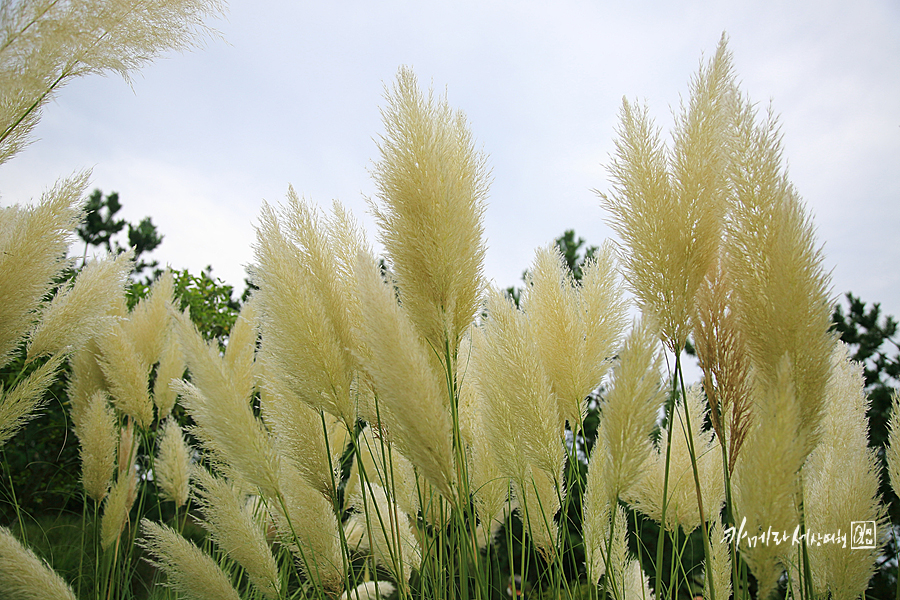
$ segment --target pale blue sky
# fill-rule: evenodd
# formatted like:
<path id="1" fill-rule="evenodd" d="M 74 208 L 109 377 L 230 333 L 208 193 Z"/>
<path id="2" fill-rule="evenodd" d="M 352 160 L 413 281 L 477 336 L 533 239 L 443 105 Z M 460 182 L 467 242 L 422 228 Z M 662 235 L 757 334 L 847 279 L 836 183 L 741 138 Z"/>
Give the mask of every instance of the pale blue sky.
<path id="1" fill-rule="evenodd" d="M 214 24 L 224 35 L 201 50 L 160 60 L 136 75 L 131 87 L 117 78 L 94 77 L 71 83 L 45 111 L 34 144 L 0 169 L 0 199 L 6 204 L 34 199 L 59 177 L 85 167 L 93 168 L 92 187 L 120 193 L 126 217 L 135 221 L 150 214 L 166 238 L 156 257 L 176 268 L 214 266 L 215 273 L 242 289 L 243 265 L 252 261 L 253 225 L 263 199 L 280 203 L 290 183 L 301 194 L 326 208 L 334 197 L 347 204 L 374 235 L 363 197 L 375 194 L 367 171 L 375 157 L 383 90 L 403 64 L 412 66 L 422 83 L 448 92 L 450 103 L 466 112 L 475 136 L 489 156 L 494 178 L 486 217 L 487 275 L 502 287 L 517 284 L 535 249 L 570 228 L 595 245 L 611 235 L 593 188 L 607 189 L 606 171 L 622 96 L 646 101 L 665 130 L 703 55 L 712 53 L 723 31 L 728 33 L 736 69 L 745 91 L 764 106 L 769 102 L 781 117 L 791 177 L 813 213 L 837 295 L 851 290 L 900 317 L 900 241 L 900 5 L 894 0 L 829 1 L 557 2 L 304 2 L 231 0 L 227 19 Z"/>

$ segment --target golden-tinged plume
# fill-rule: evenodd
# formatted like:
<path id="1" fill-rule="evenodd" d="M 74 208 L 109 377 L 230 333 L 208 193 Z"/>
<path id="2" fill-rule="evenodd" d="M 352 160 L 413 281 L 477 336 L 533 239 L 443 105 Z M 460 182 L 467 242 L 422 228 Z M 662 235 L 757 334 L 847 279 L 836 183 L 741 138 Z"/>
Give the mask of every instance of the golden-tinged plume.
<path id="1" fill-rule="evenodd" d="M 727 205 L 727 166 L 730 118 L 733 111 L 734 86 L 730 55 L 724 36 L 715 55 L 692 82 L 690 103 L 677 114 L 672 149 L 667 149 L 645 107 L 637 107 L 623 99 L 615 156 L 610 166 L 613 188 L 610 194 L 600 194 L 604 205 L 612 214 L 611 224 L 622 240 L 622 259 L 625 266 L 625 278 L 636 295 L 641 308 L 658 319 L 665 344 L 674 351 L 682 350 L 692 327 L 696 292 L 717 254 Z"/>
<path id="2" fill-rule="evenodd" d="M 183 506 L 187 501 L 190 489 L 190 479 L 191 461 L 190 450 L 184 438 L 181 427 L 173 418 L 166 420 L 160 443 L 159 453 L 154 466 L 155 475 L 163 498 L 173 501 L 177 507 Z"/>
<path id="3" fill-rule="evenodd" d="M 146 428 L 153 420 L 153 402 L 149 394 L 149 382 L 150 366 L 143 360 L 122 325 L 117 323 L 97 340 L 101 355 L 98 360 L 104 375 L 113 404 L 116 408 L 136 421 L 139 427 Z"/>
<path id="4" fill-rule="evenodd" d="M 278 598 L 282 587 L 278 567 L 266 540 L 265 533 L 257 517 L 252 513 L 245 496 L 227 480 L 215 477 L 204 468 L 198 466 L 192 474 L 197 485 L 193 488 L 204 519 L 199 521 L 218 547 L 245 569 L 252 584 L 268 598 Z"/>
<path id="5" fill-rule="evenodd" d="M 853 521 L 870 521 L 876 523 L 876 530 L 883 529 L 886 510 L 879 500 L 880 468 L 876 451 L 869 447 L 867 413 L 870 403 L 865 393 L 862 366 L 851 362 L 846 346 L 838 344 L 832 358 L 832 375 L 828 386 L 821 440 L 804 465 L 803 504 L 806 532 L 818 533 L 844 531 L 848 537 L 854 533 L 845 529 Z M 875 570 L 883 539 L 875 540 L 877 548 L 848 550 L 837 544 L 819 544 L 808 541 L 807 546 L 815 592 L 819 597 L 856 598 L 863 595 Z"/>
<path id="6" fill-rule="evenodd" d="M 688 388 L 686 401 L 677 405 L 668 425 L 671 429 L 671 449 L 667 452 L 666 444 L 661 444 L 660 451 L 651 453 L 645 474 L 625 497 L 631 505 L 658 522 L 662 520 L 664 500 L 662 496 L 666 474 L 668 453 L 668 494 L 664 525 L 667 530 L 676 531 L 679 526 L 687 533 L 702 525 L 702 519 L 718 513 L 725 499 L 721 452 L 712 430 L 702 431 L 702 427 L 705 420 L 705 403 L 699 388 Z M 686 409 L 689 417 L 704 513 L 700 513 L 689 448 Z"/>
<path id="7" fill-rule="evenodd" d="M 614 273 L 614 257 L 611 246 L 605 245 L 597 257 L 586 265 L 583 286 L 576 283 L 566 267 L 563 257 L 555 246 L 538 250 L 529 278 L 522 304 L 543 363 L 558 401 L 561 418 L 568 420 L 573 429 L 581 425 L 587 407 L 584 401 L 590 392 L 598 386 L 609 367 L 611 357 L 622 331 L 625 306 Z"/>
<path id="8" fill-rule="evenodd" d="M 288 203 L 279 216 L 269 205 L 264 205 L 257 230 L 255 282 L 259 288 L 255 294 L 261 315 L 262 351 L 272 368 L 281 373 L 292 391 L 315 409 L 329 412 L 351 426 L 356 422 L 356 408 L 352 400 L 351 388 L 357 364 L 354 354 L 356 344 L 351 333 L 350 297 L 353 293 L 346 278 L 353 268 L 341 264 L 336 246 L 328 237 L 327 227 L 318 213 L 290 189 L 288 195 Z"/>
<path id="9" fill-rule="evenodd" d="M 441 361 L 454 360 L 459 340 L 477 312 L 484 283 L 482 274 L 485 251 L 482 220 L 489 183 L 485 157 L 477 151 L 464 115 L 450 107 L 446 99 L 422 94 L 413 73 L 402 67 L 392 90 L 387 93 L 387 106 L 382 112 L 385 131 L 378 145 L 381 157 L 372 170 L 381 204 L 372 207 L 403 304 L 416 328 L 425 339 L 428 347 Z"/>
<path id="10" fill-rule="evenodd" d="M 140 525 L 144 536 L 138 542 L 153 558 L 149 562 L 166 573 L 167 580 L 165 584 L 191 600 L 240 600 L 240 596 L 231 584 L 229 578 L 212 558 L 168 526 L 157 524 L 143 518 Z"/>
<path id="11" fill-rule="evenodd" d="M 823 255 L 816 242 L 813 224 L 781 164 L 781 144 L 777 121 L 771 113 L 764 123 L 757 123 L 755 108 L 743 99 L 736 117 L 731 179 L 735 197 L 725 243 L 726 270 L 731 274 L 734 299 L 732 306 L 737 316 L 741 337 L 747 345 L 754 374 L 754 386 L 773 388 L 785 355 L 791 366 L 790 379 L 800 412 L 800 423 L 795 436 L 805 456 L 814 448 L 818 439 L 835 336 L 830 332 L 832 308 L 829 277 L 823 268 Z"/>
<path id="12" fill-rule="evenodd" d="M 359 334 L 362 343 L 361 360 L 375 387 L 381 421 L 377 426 L 386 431 L 388 440 L 419 469 L 420 473 L 438 489 L 448 501 L 454 502 L 455 476 L 452 426 L 444 382 L 435 371 L 424 341 L 414 327 L 404 307 L 396 301 L 393 287 L 383 280 L 378 266 L 371 255 L 359 254 L 357 266 L 357 277 L 363 317 Z"/>
<path id="13" fill-rule="evenodd" d="M 82 420 L 75 424 L 75 432 L 79 440 L 82 466 L 82 480 L 86 493 L 98 503 L 105 498 L 116 469 L 116 452 L 119 438 L 115 414 L 108 401 L 108 397 L 104 391 L 97 391 L 92 395 Z"/>
<path id="14" fill-rule="evenodd" d="M 129 251 L 114 257 L 108 256 L 101 260 L 94 260 L 87 264 L 77 276 L 72 286 L 58 291 L 52 300 L 42 311 L 39 324 L 31 333 L 28 345 L 28 359 L 31 360 L 38 356 L 64 351 L 70 352 L 81 347 L 91 338 L 102 333 L 114 323 L 110 313 L 114 299 L 124 295 L 124 288 L 133 266 L 133 253 Z"/>
<path id="15" fill-rule="evenodd" d="M 71 588 L 49 565 L 20 543 L 6 527 L 0 527 L 0 594 L 5 598 L 24 600 L 76 600 L 76 596 Z"/>
<path id="16" fill-rule="evenodd" d="M 232 377 L 232 384 L 240 394 L 247 396 L 251 395 L 256 384 L 256 374 L 255 355 L 259 336 L 258 329 L 259 306 L 255 299 L 251 297 L 243 306 L 229 334 L 226 350 L 223 357 L 224 368 Z"/>
<path id="17" fill-rule="evenodd" d="M 736 459 L 749 429 L 752 416 L 751 409 L 751 397 L 750 358 L 746 345 L 742 339 L 737 317 L 730 304 L 733 295 L 729 281 L 729 275 L 722 267 L 721 262 L 717 262 L 711 270 L 698 293 L 698 315 L 694 330 L 694 342 L 699 364 L 703 372 L 703 387 L 708 399 L 710 420 L 720 442 L 727 445 L 728 471 L 733 472 Z"/>
<path id="18" fill-rule="evenodd" d="M 4 390 L 0 384 L 0 446 L 10 439 L 44 404 L 44 393 L 56 378 L 56 374 L 64 359 L 64 355 L 58 354 L 48 360 L 10 390 Z"/>
<path id="19" fill-rule="evenodd" d="M 11 206 L 0 209 L 0 368 L 8 364 L 19 342 L 32 325 L 34 313 L 39 307 L 43 297 L 52 289 L 54 277 L 62 271 L 70 237 L 81 216 L 80 200 L 87 184 L 88 172 L 82 172 L 68 179 L 59 181 L 54 188 L 43 194 L 40 202 L 34 207 Z M 6 87 L 0 84 L 1 95 L 8 93 Z"/>

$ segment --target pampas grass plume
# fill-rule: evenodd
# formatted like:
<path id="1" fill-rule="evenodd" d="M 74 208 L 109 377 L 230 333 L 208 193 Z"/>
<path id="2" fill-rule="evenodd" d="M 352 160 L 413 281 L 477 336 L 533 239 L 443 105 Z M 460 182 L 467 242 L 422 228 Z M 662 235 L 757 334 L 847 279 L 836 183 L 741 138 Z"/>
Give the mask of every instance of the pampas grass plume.
<path id="1" fill-rule="evenodd" d="M 29 361 L 39 356 L 65 350 L 70 351 L 81 347 L 92 337 L 100 334 L 112 324 L 113 320 L 109 315 L 114 300 L 124 294 L 124 286 L 133 267 L 133 253 L 129 251 L 114 257 L 108 256 L 102 260 L 94 260 L 87 264 L 78 275 L 70 288 L 60 290 L 42 312 L 40 322 L 30 337 L 27 354 Z"/>
<path id="2" fill-rule="evenodd" d="M 443 359 L 453 360 L 460 337 L 476 315 L 484 283 L 482 274 L 485 251 L 482 221 L 489 182 L 484 156 L 477 151 L 465 118 L 461 112 L 452 110 L 445 98 L 436 99 L 432 91 L 426 96 L 420 91 L 414 74 L 408 68 L 401 68 L 394 86 L 387 94 L 388 107 L 382 110 L 385 133 L 378 144 L 381 157 L 372 171 L 381 205 L 371 204 L 403 303 L 412 321 L 431 349 Z M 448 347 L 452 356 L 444 357 Z"/>
<path id="3" fill-rule="evenodd" d="M 146 428 L 153 420 L 153 402 L 150 397 L 148 383 L 150 368 L 138 352 L 123 326 L 117 323 L 104 335 L 97 340 L 101 353 L 99 360 L 114 406 L 126 415 L 135 420 L 139 427 Z"/>
<path id="4" fill-rule="evenodd" d="M 443 382 L 435 371 L 424 341 L 414 327 L 404 307 L 397 303 L 392 286 L 385 282 L 372 256 L 361 254 L 358 259 L 357 274 L 363 317 L 359 334 L 363 347 L 361 359 L 375 386 L 382 422 L 377 425 L 387 429 L 390 440 L 449 501 L 454 502 L 455 475 L 452 428 Z"/>
<path id="5" fill-rule="evenodd" d="M 181 427 L 174 418 L 166 419 L 161 438 L 158 457 L 155 463 L 155 469 L 156 479 L 163 497 L 174 502 L 177 508 L 183 506 L 187 501 L 190 489 L 189 483 L 191 464 L 190 450 L 184 438 Z"/>
<path id="6" fill-rule="evenodd" d="M 168 586 L 191 600 L 240 600 L 240 596 L 231 584 L 228 577 L 213 559 L 168 526 L 154 523 L 144 518 L 140 523 L 144 537 L 138 542 L 153 558 L 149 562 L 166 573 Z"/>
<path id="7" fill-rule="evenodd" d="M 45 392 L 55 379 L 58 370 L 64 358 L 63 354 L 57 354 L 48 360 L 10 390 L 4 390 L 0 384 L 0 446 L 6 443 L 43 405 Z"/>
<path id="8" fill-rule="evenodd" d="M 51 190 L 43 194 L 40 202 L 34 207 L 11 206 L 0 209 L 0 368 L 8 364 L 20 340 L 32 325 L 34 313 L 39 307 L 43 297 L 50 291 L 55 277 L 65 266 L 64 258 L 70 237 L 81 216 L 81 197 L 87 184 L 89 172 L 82 172 L 59 182 Z"/>
<path id="9" fill-rule="evenodd" d="M 42 560 L 37 557 L 32 551 L 22 546 L 9 530 L 0 526 L 0 594 L 5 598 L 20 600 L 76 600 L 76 596 L 68 584 Z"/>
<path id="10" fill-rule="evenodd" d="M 110 406 L 105 392 L 97 391 L 92 395 L 82 420 L 76 424 L 75 432 L 79 440 L 82 466 L 82 480 L 86 494 L 99 503 L 105 498 L 116 469 L 116 452 L 119 438 L 115 413 Z"/>
<path id="11" fill-rule="evenodd" d="M 199 523 L 207 530 L 217 546 L 245 569 L 253 585 L 269 598 L 279 597 L 281 584 L 278 567 L 266 540 L 265 534 L 258 520 L 250 511 L 245 498 L 229 481 L 212 476 L 205 468 L 199 467 L 192 474 L 197 484 L 194 489 L 199 505 L 204 517 Z"/>

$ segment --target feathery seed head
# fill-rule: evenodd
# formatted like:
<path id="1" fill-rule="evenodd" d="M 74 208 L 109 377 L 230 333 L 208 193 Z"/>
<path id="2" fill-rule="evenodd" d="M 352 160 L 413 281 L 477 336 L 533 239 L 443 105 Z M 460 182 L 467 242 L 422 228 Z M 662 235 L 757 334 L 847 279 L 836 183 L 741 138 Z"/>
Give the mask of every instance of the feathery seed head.
<path id="1" fill-rule="evenodd" d="M 436 373 L 433 362 L 422 338 L 416 330 L 405 308 L 396 301 L 393 287 L 383 280 L 380 270 L 371 255 L 361 253 L 358 258 L 357 269 L 358 290 L 363 317 L 359 334 L 361 342 L 361 362 L 374 384 L 381 418 L 380 428 L 387 428 L 389 439 L 449 501 L 454 502 L 455 476 L 452 427 L 449 408 L 442 378 Z M 423 429 L 422 423 L 428 423 L 428 430 Z"/>
<path id="2" fill-rule="evenodd" d="M 22 380 L 13 389 L 5 390 L 0 384 L 0 446 L 10 439 L 34 414 L 44 403 L 44 394 L 56 378 L 56 374 L 64 359 L 64 355 L 56 354 Z"/>
<path id="3" fill-rule="evenodd" d="M 81 198 L 87 184 L 88 172 L 82 172 L 68 179 L 59 181 L 54 188 L 44 194 L 36 207 L 5 207 L 0 212 L 0 367 L 7 365 L 16 347 L 31 326 L 42 299 L 51 289 L 54 277 L 65 267 L 64 257 L 73 231 L 81 217 Z M 7 91 L 4 85 L 0 85 L 1 94 Z"/>
<path id="4" fill-rule="evenodd" d="M 83 346 L 89 339 L 106 331 L 115 321 L 110 314 L 113 304 L 118 297 L 124 296 L 124 288 L 133 266 L 133 253 L 129 251 L 114 257 L 108 256 L 101 260 L 94 260 L 87 264 L 77 276 L 72 286 L 59 290 L 53 299 L 43 310 L 37 327 L 31 332 L 28 347 L 28 360 L 42 355 L 63 351 L 71 352 Z"/>
<path id="5" fill-rule="evenodd" d="M 357 364 L 354 354 L 356 343 L 351 334 L 351 289 L 352 267 L 334 258 L 340 255 L 320 216 L 290 189 L 287 204 L 280 216 L 270 207 L 264 204 L 257 232 L 255 282 L 259 288 L 255 295 L 258 300 L 264 353 L 273 367 L 283 374 L 292 391 L 316 409 L 324 410 L 351 424 L 356 420 L 355 407 L 351 401 L 351 388 Z"/>
<path id="6" fill-rule="evenodd" d="M 121 323 L 117 323 L 96 340 L 102 355 L 98 359 L 114 406 L 123 413 L 135 420 L 139 427 L 146 428 L 153 420 L 153 410 L 154 406 L 149 394 L 149 382 L 150 366 L 143 360 Z"/>
<path id="7" fill-rule="evenodd" d="M 115 414 L 109 404 L 107 395 L 102 391 L 97 391 L 91 397 L 82 420 L 75 424 L 75 432 L 79 440 L 82 465 L 82 480 L 86 493 L 98 503 L 105 498 L 116 469 L 116 451 L 119 437 Z"/>
<path id="8" fill-rule="evenodd" d="M 187 502 L 190 488 L 189 482 L 191 466 L 190 450 L 186 443 L 181 428 L 174 419 L 167 419 L 164 428 L 160 443 L 159 454 L 155 463 L 155 469 L 156 479 L 163 497 L 174 502 L 178 508 L 182 506 Z"/>
<path id="9" fill-rule="evenodd" d="M 77 600 L 74 592 L 66 582 L 42 560 L 18 541 L 6 527 L 0 527 L 0 593 L 6 598 L 15 598 L 21 600 Z"/>
<path id="10" fill-rule="evenodd" d="M 662 141 L 658 129 L 651 120 L 646 107 L 636 107 L 624 100 L 615 154 L 610 168 L 614 188 L 610 194 L 600 194 L 604 205 L 612 214 L 611 224 L 622 239 L 626 279 L 636 295 L 641 308 L 659 320 L 664 341 L 673 352 L 682 350 L 693 323 L 695 294 L 717 253 L 727 205 L 727 162 L 734 79 L 731 69 L 731 57 L 723 39 L 715 56 L 706 67 L 702 67 L 692 86 L 690 103 L 676 118 L 673 147 L 670 151 Z"/>
<path id="11" fill-rule="evenodd" d="M 148 562 L 166 573 L 167 579 L 165 584 L 191 600 L 240 600 L 240 595 L 232 586 L 228 576 L 224 573 L 215 560 L 203 552 L 193 543 L 187 540 L 170 527 L 154 523 L 145 518 L 141 522 L 143 537 L 137 543 L 153 557 Z"/>
<path id="12" fill-rule="evenodd" d="M 482 274 L 485 251 L 482 220 L 489 182 L 484 156 L 476 150 L 464 114 L 451 109 L 445 98 L 436 99 L 431 91 L 427 97 L 419 90 L 416 78 L 409 69 L 403 68 L 387 97 L 388 105 L 382 112 L 386 131 L 378 145 L 381 158 L 372 171 L 382 205 L 371 205 L 381 231 L 379 240 L 384 244 L 402 301 L 417 329 L 441 360 L 454 359 L 459 339 L 477 312 L 484 283 Z M 445 358 L 445 348 L 449 348 L 451 355 Z"/>
<path id="13" fill-rule="evenodd" d="M 215 477 L 204 468 L 200 467 L 193 470 L 192 476 L 196 483 L 194 490 L 203 518 L 200 523 L 219 547 L 246 570 L 253 585 L 269 598 L 279 597 L 281 582 L 277 565 L 267 542 L 265 533 L 258 519 L 248 508 L 246 497 L 227 480 Z"/>

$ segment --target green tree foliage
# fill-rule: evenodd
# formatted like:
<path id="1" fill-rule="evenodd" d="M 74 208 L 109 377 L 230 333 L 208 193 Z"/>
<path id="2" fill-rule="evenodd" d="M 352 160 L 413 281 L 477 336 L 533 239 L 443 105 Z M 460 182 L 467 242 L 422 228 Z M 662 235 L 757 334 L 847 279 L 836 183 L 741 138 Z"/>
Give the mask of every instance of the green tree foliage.
<path id="1" fill-rule="evenodd" d="M 149 285 L 161 272 L 158 268 L 159 262 L 155 260 L 147 260 L 144 256 L 154 250 L 162 243 L 163 237 L 150 217 L 145 217 L 137 224 L 131 223 L 123 219 L 116 219 L 116 215 L 122 208 L 117 191 L 104 196 L 100 189 L 95 189 L 88 198 L 85 207 L 85 219 L 76 231 L 85 244 L 83 261 L 87 256 L 89 247 L 103 248 L 110 253 L 119 253 L 133 247 L 135 255 L 134 275 L 137 280 L 143 278 L 144 285 Z M 115 237 L 127 226 L 127 245 L 123 246 Z"/>

